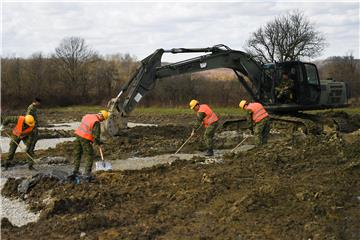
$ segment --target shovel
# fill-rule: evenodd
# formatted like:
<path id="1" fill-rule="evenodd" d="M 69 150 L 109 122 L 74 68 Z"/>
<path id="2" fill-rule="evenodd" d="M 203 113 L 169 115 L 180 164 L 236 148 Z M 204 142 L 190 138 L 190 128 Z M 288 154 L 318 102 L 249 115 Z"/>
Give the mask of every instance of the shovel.
<path id="1" fill-rule="evenodd" d="M 110 162 L 104 160 L 103 153 L 101 148 L 99 145 L 99 150 L 102 161 L 97 161 L 95 165 L 96 167 L 96 171 L 102 171 L 100 170 L 107 171 L 112 170 L 112 166 Z"/>

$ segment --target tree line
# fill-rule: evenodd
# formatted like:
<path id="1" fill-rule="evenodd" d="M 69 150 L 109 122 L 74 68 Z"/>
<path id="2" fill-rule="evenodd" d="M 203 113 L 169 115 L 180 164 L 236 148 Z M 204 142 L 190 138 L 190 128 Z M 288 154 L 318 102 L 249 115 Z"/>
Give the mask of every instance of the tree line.
<path id="1" fill-rule="evenodd" d="M 1 97 L 3 110 L 7 108 L 22 108 L 28 105 L 34 97 L 41 97 L 45 106 L 66 106 L 80 104 L 96 104 L 105 105 L 111 98 L 116 96 L 122 87 L 128 80 L 139 65 L 138 59 L 128 54 L 118 54 L 110 56 L 101 56 L 85 46 L 84 40 L 79 38 L 66 38 L 59 46 L 53 55 L 46 57 L 40 53 L 34 54 L 28 58 L 2 58 L 1 79 Z M 208 72 L 175 76 L 158 80 L 156 86 L 141 102 L 141 106 L 185 106 L 193 98 L 218 106 L 236 106 L 241 98 L 248 98 L 249 96 L 231 71 L 219 70 L 212 70 Z M 351 89 L 353 103 L 360 103 L 360 63 L 351 55 L 346 56 L 332 57 L 318 64 L 321 79 L 331 78 L 345 81 Z M 75 46 L 65 47 L 64 43 Z"/>
<path id="2" fill-rule="evenodd" d="M 128 54 L 119 54 L 108 56 L 101 56 L 87 46 L 83 38 L 71 37 L 64 39 L 49 57 L 37 52 L 28 58 L 2 58 L 1 79 L 1 97 L 3 110 L 9 108 L 22 108 L 26 106 L 36 97 L 41 98 L 44 106 L 64 106 L 80 104 L 98 104 L 105 105 L 111 98 L 116 96 L 122 87 L 136 70 L 140 63 L 135 57 Z M 228 72 L 213 72 L 210 77 L 205 74 L 186 74 L 162 79 L 158 81 L 154 90 L 149 93 L 141 103 L 144 106 L 184 106 L 194 97 L 220 106 L 224 106 L 236 104 L 241 96 L 247 96 L 234 75 Z"/>

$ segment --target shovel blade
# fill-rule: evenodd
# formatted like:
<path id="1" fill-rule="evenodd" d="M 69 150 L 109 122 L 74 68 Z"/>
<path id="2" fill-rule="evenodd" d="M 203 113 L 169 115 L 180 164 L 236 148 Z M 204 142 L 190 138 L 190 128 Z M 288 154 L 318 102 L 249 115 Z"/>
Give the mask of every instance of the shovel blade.
<path id="1" fill-rule="evenodd" d="M 104 161 L 99 161 L 95 163 L 96 169 L 96 171 L 102 171 L 100 170 L 107 171 L 112 170 L 112 166 L 110 162 Z"/>

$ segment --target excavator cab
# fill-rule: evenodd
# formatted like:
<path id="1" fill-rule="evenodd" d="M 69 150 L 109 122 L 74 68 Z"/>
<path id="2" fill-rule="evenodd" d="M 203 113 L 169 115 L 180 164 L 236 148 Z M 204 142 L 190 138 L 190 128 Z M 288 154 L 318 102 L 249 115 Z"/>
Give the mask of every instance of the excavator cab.
<path id="1" fill-rule="evenodd" d="M 264 64 L 263 68 L 267 75 L 271 77 L 271 101 L 264 102 L 267 106 L 268 110 L 275 112 L 289 112 L 305 110 L 323 109 L 344 107 L 348 106 L 347 101 L 349 95 L 349 91 L 345 83 L 341 81 L 325 80 L 320 80 L 317 68 L 315 64 L 298 61 L 290 61 L 288 62 Z"/>
<path id="2" fill-rule="evenodd" d="M 278 104 L 292 104 L 305 105 L 318 104 L 320 97 L 320 82 L 317 69 L 315 65 L 310 63 L 305 63 L 298 61 L 292 61 L 290 62 L 276 63 L 276 79 L 274 83 L 275 94 L 275 102 Z M 288 96 L 283 96 L 282 92 L 287 92 Z"/>

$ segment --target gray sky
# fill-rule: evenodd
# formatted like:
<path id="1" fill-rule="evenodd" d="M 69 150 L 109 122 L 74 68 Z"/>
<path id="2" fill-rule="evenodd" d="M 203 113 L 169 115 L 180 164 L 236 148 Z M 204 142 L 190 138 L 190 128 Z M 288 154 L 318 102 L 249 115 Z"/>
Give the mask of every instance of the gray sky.
<path id="1" fill-rule="evenodd" d="M 111 2 L 103 3 L 94 1 L 82 2 L 62 2 L 58 1 L 38 2 L 26 2 L 4 1 L 2 5 L 2 56 L 10 56 L 27 57 L 36 52 L 51 54 L 63 38 L 71 36 L 78 36 L 84 38 L 89 45 L 100 54 L 130 53 L 140 59 L 144 58 L 158 48 L 189 47 L 206 47 L 221 43 L 225 44 L 234 49 L 244 50 L 244 46 L 251 33 L 264 24 L 279 15 L 295 9 L 302 10 L 318 30 L 324 33 L 329 44 L 320 59 L 335 55 L 345 55 L 351 51 L 355 57 L 359 59 L 359 2 L 269 2 L 199 2 L 195 3 L 183 2 Z M 190 57 L 193 55 L 177 56 L 164 56 L 163 61 L 174 61 Z"/>

